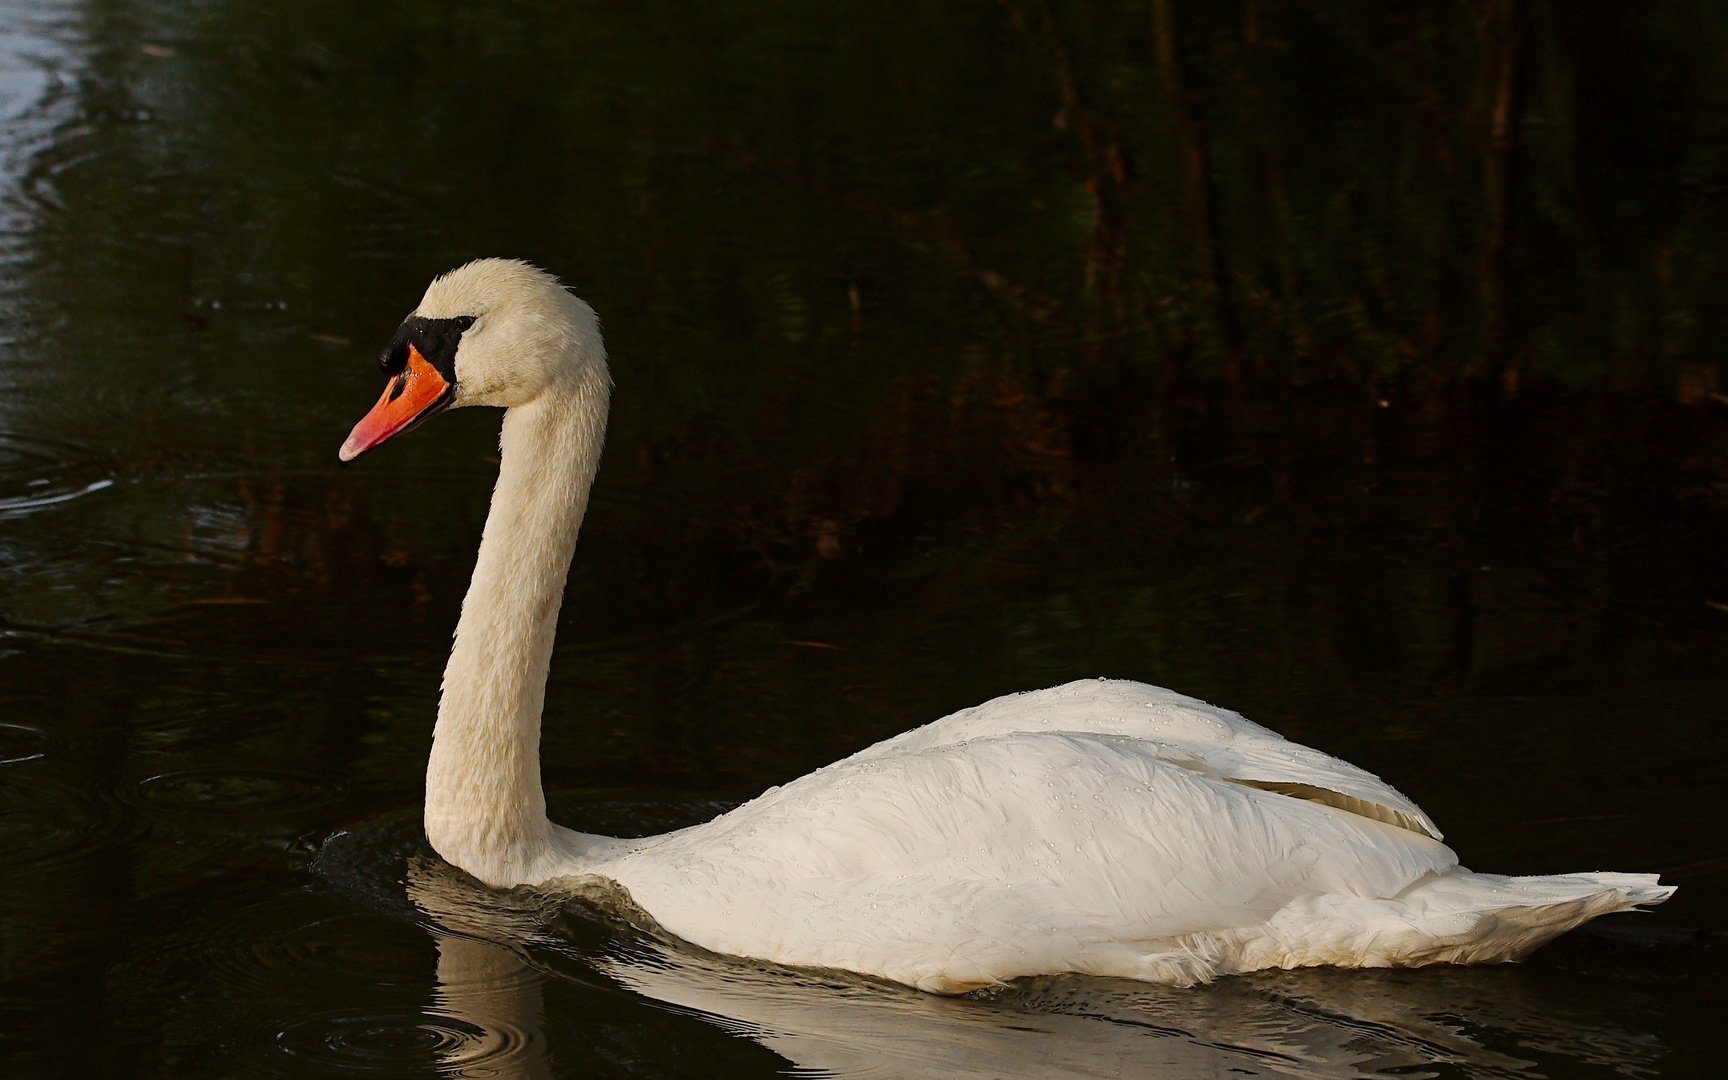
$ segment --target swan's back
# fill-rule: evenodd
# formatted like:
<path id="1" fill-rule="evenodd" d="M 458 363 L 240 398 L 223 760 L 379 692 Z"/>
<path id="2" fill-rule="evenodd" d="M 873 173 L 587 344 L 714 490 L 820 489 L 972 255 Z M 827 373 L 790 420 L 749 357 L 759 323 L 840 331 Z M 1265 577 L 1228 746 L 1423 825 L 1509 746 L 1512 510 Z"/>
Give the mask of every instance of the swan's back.
<path id="1" fill-rule="evenodd" d="M 1005 734 L 1069 732 L 1119 736 L 1159 747 L 1163 759 L 1207 771 L 1226 779 L 1324 803 L 1440 839 L 1443 834 L 1414 802 L 1373 774 L 1344 761 L 1289 740 L 1235 713 L 1164 688 L 1126 680 L 1092 679 L 1037 691 L 1001 696 L 863 750 L 848 760 L 867 760 Z"/>
<path id="2" fill-rule="evenodd" d="M 857 970 L 935 991 L 956 992 L 1033 974 L 1069 971 L 1186 984 L 1234 971 L 1319 964 L 1362 966 L 1512 958 L 1594 915 L 1667 896 L 1651 876 L 1615 875 L 1507 879 L 1464 871 L 1413 803 L 1372 775 L 1182 695 L 1131 682 L 1087 682 L 993 700 L 863 751 L 766 794 L 708 823 L 630 845 L 581 869 L 617 882 L 666 930 L 711 950 L 796 965 Z"/>
<path id="3" fill-rule="evenodd" d="M 1076 971 L 1186 982 L 1212 975 L 1171 943 L 1197 933 L 1226 933 L 1266 922 L 1298 895 L 1383 896 L 1456 864 L 1451 851 L 1433 839 L 1324 806 L 1218 780 L 1160 759 L 1145 743 L 1114 735 L 1015 733 L 838 763 L 765 795 L 714 821 L 661 839 L 604 869 L 667 929 L 716 951 L 804 965 L 865 971 L 928 989 L 955 991 L 1039 972 Z"/>

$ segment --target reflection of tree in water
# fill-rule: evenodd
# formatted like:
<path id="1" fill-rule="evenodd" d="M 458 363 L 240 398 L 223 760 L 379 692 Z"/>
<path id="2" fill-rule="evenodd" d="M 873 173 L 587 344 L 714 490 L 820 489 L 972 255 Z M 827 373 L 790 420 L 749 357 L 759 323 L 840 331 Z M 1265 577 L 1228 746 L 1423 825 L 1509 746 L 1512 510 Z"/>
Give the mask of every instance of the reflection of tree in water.
<path id="1" fill-rule="evenodd" d="M 409 2 L 386 13 L 288 4 L 165 6 L 178 43 L 141 51 L 125 9 L 92 14 L 80 30 L 100 46 L 76 83 L 92 130 L 41 149 L 26 182 L 47 295 L 76 315 L 114 308 L 81 288 L 95 260 L 133 285 L 124 295 L 185 314 L 190 354 L 227 355 L 239 312 L 294 299 L 283 329 L 361 341 L 380 328 L 352 305 L 477 251 L 521 253 L 565 270 L 630 347 L 619 356 L 669 358 L 705 341 L 728 373 L 789 364 L 829 366 L 854 333 L 873 348 L 992 339 L 1046 372 L 1070 365 L 1271 387 L 1337 377 L 1419 393 L 1424 380 L 1479 376 L 1509 395 L 1554 380 L 1671 393 L 1684 363 L 1710 365 L 1722 315 L 1706 302 L 1723 208 L 1705 195 L 1719 179 L 1723 27 L 1702 2 L 1650 10 L 1503 0 L 1443 9 L 1415 3 L 1100 4 L 1019 0 L 1002 6 L 928 5 L 887 21 L 868 3 L 802 10 L 747 3 L 646 21 L 606 5 L 526 4 L 470 11 Z M 701 376 L 661 382 L 681 406 L 725 390 Z M 80 250 L 76 235 L 109 234 L 123 252 Z M 125 241 L 141 200 L 154 242 Z M 246 245 L 212 242 L 225 223 L 246 224 Z M 109 198 L 145 174 L 137 202 Z M 411 58 L 399 70 L 374 63 L 384 53 Z M 226 63 L 235 49 L 261 62 Z"/>
<path id="2" fill-rule="evenodd" d="M 435 1012 L 489 1032 L 487 1044 L 516 1048 L 509 1075 L 544 1075 L 542 978 L 590 981 L 596 969 L 631 991 L 706 1019 L 775 1051 L 802 1069 L 833 1076 L 961 1077 L 1154 1075 L 1174 1079 L 1222 1075 L 1327 1078 L 1386 1074 L 1435 1076 L 1434 1067 L 1452 1066 L 1476 1077 L 1536 1076 L 1571 1063 L 1636 1073 L 1655 1064 L 1665 1052 L 1659 1041 L 1624 1029 L 1602 1011 L 1546 999 L 1506 969 L 1435 968 L 1418 971 L 1309 971 L 1229 978 L 1191 990 L 1081 977 L 1039 978 L 967 998 L 941 998 L 840 973 L 795 971 L 708 954 L 630 931 L 596 935 L 590 915 L 568 910 L 556 918 L 584 947 L 550 934 L 526 893 L 507 901 L 432 857 L 414 857 L 408 863 L 407 894 L 431 920 L 440 955 Z M 551 1057 L 580 1052 L 552 1043 Z"/>
<path id="3" fill-rule="evenodd" d="M 693 10 L 650 26 L 607 5 L 492 8 L 167 5 L 174 38 L 142 49 L 126 6 L 77 21 L 93 59 L 65 74 L 83 120 L 32 151 L 21 199 L 34 262 L 19 286 L 41 318 L 47 424 L 100 431 L 126 469 L 182 472 L 243 456 L 261 476 L 153 494 L 152 518 L 193 501 L 242 512 L 257 596 L 380 585 L 389 611 L 454 606 L 481 513 L 491 432 L 418 439 L 363 486 L 396 485 L 372 510 L 326 473 L 330 440 L 377 389 L 365 360 L 427 273 L 478 253 L 521 253 L 560 270 L 605 315 L 619 388 L 612 437 L 574 580 L 570 619 L 602 641 L 751 608 L 799 612 L 880 575 L 1021 607 L 1061 563 L 1184 567 L 1197 544 L 1240 545 L 1239 602 L 1175 594 L 1201 611 L 1163 636 L 1190 638 L 1227 614 L 1335 669 L 1368 628 L 1388 642 L 1362 669 L 1417 654 L 1431 672 L 1506 667 L 1477 629 L 1472 524 L 1505 509 L 1557 508 L 1541 525 L 1558 544 L 1645 508 L 1651 473 L 1690 463 L 1654 486 L 1659 511 L 1683 501 L 1679 545 L 1719 523 L 1728 463 L 1711 393 L 1718 311 L 1701 303 L 1721 202 L 1690 195 L 1718 172 L 1705 133 L 1719 127 L 1720 27 L 1695 3 L 1651 17 L 1511 1 L 1437 11 L 1406 3 L 1096 5 L 1023 0 L 1005 5 L 928 6 L 883 20 L 873 5 Z M 1313 545 L 1319 556 L 1356 546 L 1316 574 L 1274 540 L 1109 541 L 1199 523 L 1308 537 L 1341 515 L 1386 525 Z M 1390 554 L 1423 528 L 1456 553 L 1400 568 Z M 1551 398 L 1555 380 L 1653 394 L 1627 400 Z M 52 340 L 54 320 L 91 329 L 90 350 Z M 82 392 L 91 386 L 124 407 L 123 426 Z M 1700 592 L 1683 551 L 1672 594 Z M 1123 658 L 1129 675 L 1166 662 L 1163 652 Z M 1518 384 L 1514 409 L 1473 408 Z M 825 641 L 826 626 L 801 626 L 782 636 Z M 1083 587 L 1051 605 L 1095 606 Z M 1354 562 L 1378 585 L 1351 593 Z M 1392 614 L 1384 596 L 1422 599 Z"/>

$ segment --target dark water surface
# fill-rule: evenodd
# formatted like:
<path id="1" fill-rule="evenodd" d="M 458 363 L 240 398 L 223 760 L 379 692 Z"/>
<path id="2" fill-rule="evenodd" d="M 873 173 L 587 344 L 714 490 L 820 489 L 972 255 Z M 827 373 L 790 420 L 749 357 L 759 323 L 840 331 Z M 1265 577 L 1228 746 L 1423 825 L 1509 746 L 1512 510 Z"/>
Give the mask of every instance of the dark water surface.
<path id="1" fill-rule="evenodd" d="M 1718 1068 L 1728 972 L 1728 854 L 1719 795 L 1728 758 L 1728 401 L 1719 398 L 1728 37 L 1709 5 L 1657 5 L 1644 23 L 1596 24 L 1532 2 L 1435 13 L 1406 4 L 1201 9 L 1196 5 L 683 5 L 86 3 L 0 1 L 0 1072 L 10 1076 L 769 1076 L 794 1068 L 848 1076 L 1702 1076 Z M 1669 905 L 1568 937 L 1518 967 L 1261 974 L 1188 991 L 1087 979 L 1042 979 L 981 999 L 946 1000 L 861 980 L 770 970 L 651 940 L 589 911 L 485 892 L 426 851 L 415 818 L 441 669 L 495 473 L 496 413 L 449 415 L 344 470 L 334 451 L 380 388 L 371 359 L 436 271 L 487 254 L 526 256 L 560 273 L 603 314 L 617 387 L 610 441 L 571 577 L 547 699 L 546 775 L 558 819 L 588 831 L 640 834 L 694 821 L 883 737 L 997 694 L 1099 674 L 1148 680 L 1214 701 L 1382 774 L 1430 811 L 1469 867 L 1490 872 L 1655 871 L 1681 890 Z M 1503 8 L 1517 34 L 1513 154 L 1491 139 L 1493 34 Z M 1158 63 L 1176 6 L 1189 86 L 1175 99 Z M 1184 186 L 1182 161 L 1209 148 L 1214 191 Z"/>

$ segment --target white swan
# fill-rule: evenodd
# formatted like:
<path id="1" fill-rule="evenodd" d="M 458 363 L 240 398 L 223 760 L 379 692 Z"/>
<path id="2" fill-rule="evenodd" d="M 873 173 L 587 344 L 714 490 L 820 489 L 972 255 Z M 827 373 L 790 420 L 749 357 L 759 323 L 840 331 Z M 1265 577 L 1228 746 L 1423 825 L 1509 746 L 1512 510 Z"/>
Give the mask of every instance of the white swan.
<path id="1" fill-rule="evenodd" d="M 939 992 L 958 992 L 1029 975 L 1072 971 L 1186 985 L 1231 972 L 1307 965 L 1380 966 L 1515 959 L 1595 915 L 1661 902 L 1673 892 L 1653 875 L 1604 873 L 1512 878 L 1466 871 L 1417 805 L 1373 775 L 1196 699 L 1130 681 L 1089 681 L 995 699 L 868 748 L 703 824 L 649 839 L 621 840 L 575 832 L 547 821 L 538 758 L 543 691 L 565 579 L 601 450 L 611 387 L 596 315 L 553 277 L 518 261 L 475 261 L 434 281 L 379 361 L 392 380 L 340 450 L 347 461 L 444 407 L 504 405 L 499 478 L 446 674 L 427 775 L 425 826 L 434 849 L 490 886 L 619 891 L 666 930 L 708 950 L 791 965 L 848 969 Z"/>

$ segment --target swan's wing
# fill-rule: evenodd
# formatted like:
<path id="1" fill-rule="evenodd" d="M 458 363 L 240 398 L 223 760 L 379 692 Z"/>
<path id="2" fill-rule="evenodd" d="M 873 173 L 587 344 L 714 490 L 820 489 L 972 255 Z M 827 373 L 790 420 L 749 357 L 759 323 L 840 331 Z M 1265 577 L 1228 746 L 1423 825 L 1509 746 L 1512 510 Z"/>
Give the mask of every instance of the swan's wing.
<path id="1" fill-rule="evenodd" d="M 1192 942 L 1249 933 L 1290 904 L 1318 897 L 1386 898 L 1457 863 L 1449 848 L 1418 833 L 1219 779 L 1169 761 L 1145 740 L 1087 733 L 1015 734 L 904 753 L 848 759 L 775 790 L 705 825 L 651 840 L 592 869 L 622 884 L 668 930 L 710 950 L 792 964 L 869 972 L 928 989 L 952 991 L 1029 974 L 1064 970 L 1181 982 L 1211 977 L 1219 960 L 1196 953 Z"/>
<path id="2" fill-rule="evenodd" d="M 1007 734 L 1065 732 L 1108 734 L 1166 747 L 1165 759 L 1213 770 L 1222 778 L 1331 806 L 1440 839 L 1442 832 L 1412 800 L 1372 773 L 1320 751 L 1292 742 L 1236 713 L 1166 689 L 1128 680 L 1082 680 L 1048 689 L 1004 696 L 956 713 L 859 752 L 848 761 L 864 761 Z"/>

